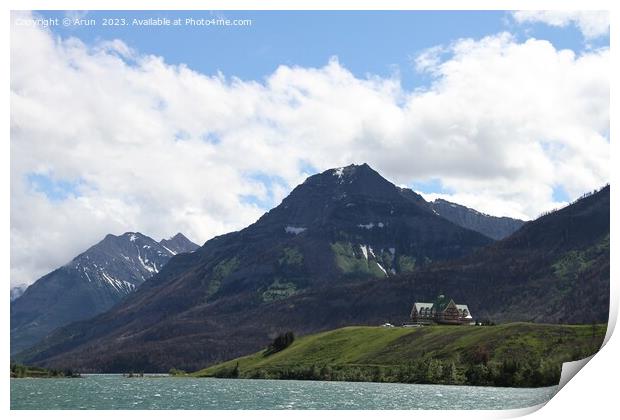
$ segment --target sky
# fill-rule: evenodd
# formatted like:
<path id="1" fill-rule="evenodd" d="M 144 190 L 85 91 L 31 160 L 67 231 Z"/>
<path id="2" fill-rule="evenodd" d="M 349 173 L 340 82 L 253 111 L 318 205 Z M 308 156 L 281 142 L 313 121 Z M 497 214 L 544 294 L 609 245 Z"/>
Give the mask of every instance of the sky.
<path id="1" fill-rule="evenodd" d="M 180 231 L 200 245 L 214 236 L 243 228 L 274 206 L 308 175 L 338 166 L 366 162 L 395 184 L 413 188 L 430 200 L 439 197 L 494 215 L 532 219 L 609 182 L 609 16 L 600 12 L 413 11 L 409 12 L 253 12 L 57 11 L 53 12 L 13 12 L 11 31 L 11 285 L 29 283 L 66 262 L 107 235 L 137 230 L 158 240 Z M 251 19 L 251 26 L 141 26 L 133 21 L 148 19 Z M 70 26 L 46 26 L 43 19 L 73 22 Z M 125 26 L 103 26 L 104 21 L 120 23 L 124 18 Z"/>

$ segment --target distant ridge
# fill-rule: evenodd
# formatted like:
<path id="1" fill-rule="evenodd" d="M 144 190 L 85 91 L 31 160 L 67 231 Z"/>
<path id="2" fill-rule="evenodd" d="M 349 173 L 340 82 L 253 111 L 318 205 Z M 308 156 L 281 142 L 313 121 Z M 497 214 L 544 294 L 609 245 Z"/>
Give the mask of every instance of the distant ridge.
<path id="1" fill-rule="evenodd" d="M 441 216 L 460 226 L 476 231 L 496 240 L 500 240 L 510 235 L 520 228 L 525 222 L 522 220 L 506 217 L 498 217 L 485 214 L 459 204 L 454 203 L 441 199 L 437 199 L 429 203 L 432 209 Z"/>
<path id="2" fill-rule="evenodd" d="M 193 251 L 199 247 L 188 239 L 181 233 L 178 233 L 171 238 L 162 240 L 158 243 L 173 255 L 181 253 Z"/>
<path id="3" fill-rule="evenodd" d="M 159 243 L 138 232 L 128 232 L 119 236 L 109 234 L 104 239 L 63 266 L 42 277 L 29 286 L 22 295 L 11 302 L 11 354 L 34 344 L 54 329 L 74 321 L 89 318 L 108 309 L 132 292 L 147 279 L 161 270 L 173 255 L 184 252 L 190 252 L 199 247 L 179 233 L 169 240 L 163 240 Z"/>

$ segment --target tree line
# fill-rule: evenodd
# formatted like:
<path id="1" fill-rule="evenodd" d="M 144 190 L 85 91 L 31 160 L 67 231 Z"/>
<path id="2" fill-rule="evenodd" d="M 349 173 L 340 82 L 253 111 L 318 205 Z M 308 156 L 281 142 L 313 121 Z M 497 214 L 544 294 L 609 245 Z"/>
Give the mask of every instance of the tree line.
<path id="1" fill-rule="evenodd" d="M 231 368 L 221 370 L 215 373 L 214 377 L 264 379 L 315 380 L 360 382 L 393 382 L 419 384 L 434 384 L 509 387 L 540 387 L 558 385 L 561 372 L 561 365 L 549 363 L 543 360 L 537 361 L 516 362 L 509 360 L 493 364 L 481 360 L 480 363 L 459 366 L 452 360 L 425 359 L 399 366 L 335 365 L 326 365 L 314 364 L 306 366 L 263 368 L 241 374 L 238 364 Z"/>
<path id="2" fill-rule="evenodd" d="M 69 369 L 59 370 L 61 369 L 48 369 L 39 367 L 27 366 L 17 363 L 10 363 L 10 378 L 18 378 L 37 377 L 41 378 L 62 377 L 70 377 L 68 378 L 82 377 L 79 373 Z"/>

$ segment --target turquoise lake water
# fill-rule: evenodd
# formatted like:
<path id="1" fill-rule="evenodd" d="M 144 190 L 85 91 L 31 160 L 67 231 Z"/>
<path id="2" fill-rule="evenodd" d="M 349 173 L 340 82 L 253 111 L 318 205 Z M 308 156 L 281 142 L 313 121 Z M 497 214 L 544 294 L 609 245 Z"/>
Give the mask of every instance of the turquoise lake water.
<path id="1" fill-rule="evenodd" d="M 70 379 L 11 379 L 11 390 L 10 401 L 11 409 L 343 409 L 508 409 L 529 407 L 549 400 L 555 393 L 557 387 L 537 388 L 502 388 L 432 385 L 307 381 L 261 380 L 159 377 L 125 378 L 120 375 L 88 375 L 82 378 Z"/>

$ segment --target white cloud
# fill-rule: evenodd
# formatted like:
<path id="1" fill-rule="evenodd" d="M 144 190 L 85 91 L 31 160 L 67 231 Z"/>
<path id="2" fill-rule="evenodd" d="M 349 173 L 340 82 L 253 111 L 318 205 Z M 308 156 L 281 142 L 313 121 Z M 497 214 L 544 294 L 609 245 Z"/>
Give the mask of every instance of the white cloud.
<path id="1" fill-rule="evenodd" d="M 449 51 L 442 45 L 437 46 L 431 47 L 423 51 L 414 58 L 414 62 L 416 71 L 421 72 L 426 72 L 437 67 L 441 63 L 442 59 L 442 55 Z"/>
<path id="2" fill-rule="evenodd" d="M 87 46 L 75 39 L 60 39 L 43 29 L 13 26 L 11 41 L 11 283 L 30 282 L 68 260 L 107 234 L 135 230 L 160 238 L 181 231 L 200 244 L 212 236 L 244 227 L 258 218 L 263 211 L 242 196 L 255 195 L 259 201 L 278 201 L 303 179 L 307 164 L 320 170 L 365 161 L 397 184 L 439 178 L 450 192 L 446 197 L 491 214 L 531 217 L 558 205 L 552 198 L 553 187 L 559 185 L 573 198 L 608 181 L 609 53 L 607 49 L 576 55 L 570 50 L 557 51 L 549 42 L 531 39 L 521 44 L 505 33 L 478 40 L 461 40 L 448 47 L 437 48 L 443 53 L 419 67 L 433 76 L 433 85 L 424 91 L 405 91 L 396 78 L 357 78 L 334 58 L 321 68 L 280 67 L 263 82 L 243 81 L 223 75 L 203 75 L 184 66 L 168 65 L 163 58 L 138 53 L 117 39 Z M 24 181 L 33 171 L 58 180 L 81 181 L 79 196 L 52 202 Z M 256 175 L 262 173 L 282 179 L 269 190 Z"/>
<path id="3" fill-rule="evenodd" d="M 565 27 L 572 24 L 576 25 L 586 39 L 593 39 L 608 34 L 610 25 L 609 12 L 605 11 L 570 11 L 549 10 L 545 11 L 517 11 L 513 12 L 513 17 L 518 23 L 533 22 L 538 22 L 557 27 Z"/>

